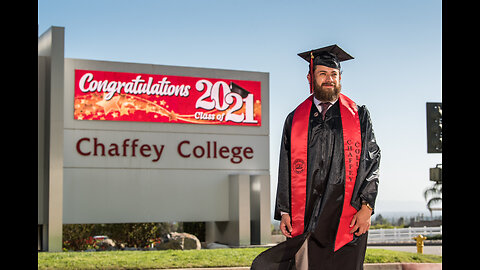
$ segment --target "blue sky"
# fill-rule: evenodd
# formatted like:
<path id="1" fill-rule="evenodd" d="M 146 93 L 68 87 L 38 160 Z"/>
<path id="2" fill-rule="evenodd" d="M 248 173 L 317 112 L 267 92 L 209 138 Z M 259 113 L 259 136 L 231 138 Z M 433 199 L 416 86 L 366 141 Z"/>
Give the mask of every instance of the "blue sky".
<path id="1" fill-rule="evenodd" d="M 230 1 L 206 0 L 202 1 L 182 0 L 171 1 L 155 0 L 126 1 L 122 0 L 82 1 L 38 0 L 39 35 L 53 25 L 65 27 L 65 57 L 85 59 L 269 72 L 270 77 L 270 145 L 272 204 L 275 196 L 280 137 L 285 116 L 309 95 L 306 75 L 308 67 L 305 61 L 298 57 L 297 53 L 333 44 L 337 44 L 356 58 L 343 63 L 342 92 L 360 104 L 365 104 L 370 112 L 376 137 L 382 153 L 380 184 L 377 205 L 378 211 L 424 211 L 423 190 L 429 186 L 429 168 L 441 163 L 441 154 L 426 154 L 426 102 L 441 102 L 442 90 L 442 5 L 441 1 L 352 1 Z"/>

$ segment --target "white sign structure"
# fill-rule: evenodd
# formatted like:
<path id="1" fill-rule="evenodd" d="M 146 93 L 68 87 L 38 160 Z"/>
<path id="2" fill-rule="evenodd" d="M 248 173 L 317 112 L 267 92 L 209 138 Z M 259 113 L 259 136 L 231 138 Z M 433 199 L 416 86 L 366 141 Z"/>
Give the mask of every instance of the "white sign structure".
<path id="1" fill-rule="evenodd" d="M 39 194 L 38 217 L 40 250 L 61 251 L 61 224 L 193 221 L 206 222 L 206 241 L 223 243 L 238 246 L 269 243 L 270 238 L 269 103 L 269 73 L 115 62 L 63 58 L 64 28 L 52 27 L 39 38 L 39 172 L 38 180 Z"/>

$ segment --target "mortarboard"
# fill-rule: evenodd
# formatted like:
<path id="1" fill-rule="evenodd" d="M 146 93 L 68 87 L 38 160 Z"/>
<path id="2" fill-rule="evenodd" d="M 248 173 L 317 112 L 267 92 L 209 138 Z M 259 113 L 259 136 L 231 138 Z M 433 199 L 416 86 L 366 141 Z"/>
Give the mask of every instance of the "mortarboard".
<path id="1" fill-rule="evenodd" d="M 229 88 L 230 86 L 231 92 L 233 92 L 239 94 L 242 98 L 246 98 L 250 92 L 245 89 L 241 87 L 237 84 L 233 82 L 230 82 Z"/>
<path id="2" fill-rule="evenodd" d="M 338 46 L 335 44 L 321 48 L 300 53 L 297 55 L 305 60 L 310 63 L 310 70 L 311 78 L 313 78 L 313 65 L 323 65 L 328 67 L 335 68 L 340 70 L 340 62 L 348 60 L 355 59 Z M 310 92 L 313 93 L 313 86 L 310 82 Z"/>
<path id="3" fill-rule="evenodd" d="M 340 62 L 348 60 L 355 59 L 338 46 L 335 44 L 325 47 L 321 48 L 300 53 L 297 55 L 305 60 L 310 63 L 311 62 L 311 58 L 312 54 L 314 58 L 313 61 L 313 65 L 323 65 L 334 68 L 340 69 Z"/>

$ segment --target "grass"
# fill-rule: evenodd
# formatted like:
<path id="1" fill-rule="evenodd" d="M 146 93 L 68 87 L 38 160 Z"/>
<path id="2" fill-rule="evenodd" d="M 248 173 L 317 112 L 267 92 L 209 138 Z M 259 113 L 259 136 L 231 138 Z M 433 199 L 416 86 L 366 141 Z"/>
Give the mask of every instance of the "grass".
<path id="1" fill-rule="evenodd" d="M 66 252 L 54 253 L 38 252 L 38 269 L 155 269 L 178 268 L 238 266 L 249 266 L 255 257 L 267 248 L 243 248 L 241 249 L 189 250 L 182 251 L 178 250 L 154 251 L 115 251 L 93 252 Z M 442 262 L 441 256 L 392 251 L 379 249 L 367 249 L 365 263 L 417 262 L 421 263 L 432 262 Z"/>
<path id="2" fill-rule="evenodd" d="M 399 262 L 422 263 L 442 263 L 442 256 L 427 254 L 420 254 L 409 252 L 404 252 L 388 250 L 380 249 L 367 249 L 365 259 L 365 263 L 392 263 Z"/>

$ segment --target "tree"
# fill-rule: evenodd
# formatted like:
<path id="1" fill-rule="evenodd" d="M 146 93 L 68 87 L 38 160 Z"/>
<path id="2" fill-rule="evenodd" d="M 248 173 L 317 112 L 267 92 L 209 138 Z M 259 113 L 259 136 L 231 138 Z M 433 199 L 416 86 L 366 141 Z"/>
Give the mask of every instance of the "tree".
<path id="1" fill-rule="evenodd" d="M 373 225 L 377 225 L 386 224 L 387 222 L 388 221 L 384 218 L 383 217 L 381 214 L 378 214 L 374 220 Z"/>
<path id="2" fill-rule="evenodd" d="M 432 187 L 428 188 L 424 191 L 424 197 L 427 202 L 427 207 L 430 212 L 431 215 L 433 210 L 434 210 L 432 206 L 440 203 L 441 205 L 442 199 L 442 182 L 440 181 L 435 183 Z"/>

